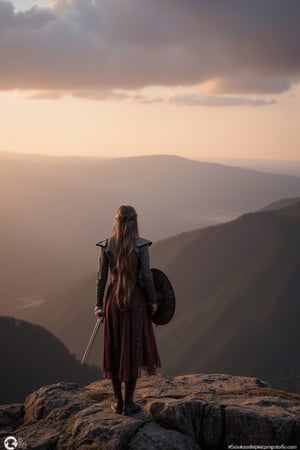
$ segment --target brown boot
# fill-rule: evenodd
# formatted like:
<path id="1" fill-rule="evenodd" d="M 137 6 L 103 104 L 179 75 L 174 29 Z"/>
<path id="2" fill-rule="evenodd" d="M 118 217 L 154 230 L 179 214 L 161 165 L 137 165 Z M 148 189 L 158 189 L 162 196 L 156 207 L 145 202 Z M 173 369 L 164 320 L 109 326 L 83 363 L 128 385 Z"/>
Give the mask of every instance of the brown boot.
<path id="1" fill-rule="evenodd" d="M 141 411 L 141 407 L 133 402 L 133 397 L 135 389 L 136 383 L 136 379 L 132 379 L 132 380 L 125 382 L 125 400 L 124 415 L 131 415 Z"/>
<path id="2" fill-rule="evenodd" d="M 117 379 L 112 379 L 112 384 L 114 396 L 113 400 L 111 404 L 111 408 L 115 413 L 122 414 L 123 410 L 123 401 L 122 394 L 121 381 L 120 381 Z"/>

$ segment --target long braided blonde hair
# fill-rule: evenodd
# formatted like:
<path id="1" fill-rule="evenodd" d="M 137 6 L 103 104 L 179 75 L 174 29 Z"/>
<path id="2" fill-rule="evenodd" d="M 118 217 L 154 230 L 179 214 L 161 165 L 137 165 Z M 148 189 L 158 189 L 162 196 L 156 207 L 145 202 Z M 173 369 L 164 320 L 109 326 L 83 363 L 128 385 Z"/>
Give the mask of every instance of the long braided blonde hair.
<path id="1" fill-rule="evenodd" d="M 123 311 L 128 309 L 130 305 L 130 299 L 136 282 L 137 258 L 137 254 L 135 250 L 135 240 L 138 236 L 138 230 L 137 215 L 135 209 L 131 206 L 121 205 L 116 212 L 110 242 L 110 248 L 114 255 L 115 265 L 113 271 L 116 278 L 114 286 L 117 303 L 120 310 Z"/>

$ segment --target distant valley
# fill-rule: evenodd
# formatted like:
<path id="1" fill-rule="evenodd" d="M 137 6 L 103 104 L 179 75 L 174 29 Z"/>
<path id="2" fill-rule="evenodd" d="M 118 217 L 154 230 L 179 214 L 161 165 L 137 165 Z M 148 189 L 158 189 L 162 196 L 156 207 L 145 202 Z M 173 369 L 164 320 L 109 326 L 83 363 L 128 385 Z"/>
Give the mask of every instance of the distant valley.
<path id="1" fill-rule="evenodd" d="M 279 387 L 289 386 L 292 390 L 299 390 L 300 365 L 298 356 L 300 339 L 298 321 L 299 316 L 300 264 L 300 200 L 282 201 L 282 209 L 276 202 L 270 210 L 246 214 L 231 222 L 188 232 L 155 243 L 151 251 L 151 267 L 158 267 L 165 271 L 174 286 L 177 299 L 176 315 L 170 323 L 164 327 L 155 328 L 165 373 L 176 374 L 203 372 L 226 373 L 261 377 L 273 382 Z M 51 307 L 44 305 L 43 321 L 79 358 L 82 354 L 95 321 L 92 312 L 92 304 L 86 299 L 93 298 L 95 291 L 95 275 L 91 275 L 80 285 L 51 299 Z M 90 362 L 101 364 L 101 336 L 100 332 L 97 346 L 90 358 Z"/>
<path id="2" fill-rule="evenodd" d="M 133 204 L 138 210 L 141 234 L 154 241 L 194 229 L 230 220 L 245 212 L 257 210 L 272 202 L 281 198 L 297 196 L 300 192 L 300 177 L 269 174 L 212 163 L 195 161 L 173 156 L 151 156 L 115 159 L 104 159 L 77 157 L 54 157 L 0 153 L 0 178 L 1 182 L 0 205 L 1 210 L 0 237 L 1 254 L 0 314 L 24 317 L 37 299 L 43 299 L 46 303 L 84 281 L 95 270 L 98 253 L 94 243 L 110 234 L 115 209 L 122 203 Z M 94 299 L 86 297 L 88 303 Z"/>
<path id="3" fill-rule="evenodd" d="M 300 370 L 297 360 L 299 336 L 298 328 L 300 264 L 299 209 L 300 178 L 270 174 L 171 157 L 159 156 L 110 160 L 40 157 L 3 158 L 0 170 L 3 189 L 1 197 L 1 264 L 0 313 L 44 326 L 62 340 L 77 358 L 81 358 L 95 322 L 92 309 L 95 301 L 95 277 L 98 255 L 95 242 L 110 233 L 115 207 L 122 203 L 132 203 L 139 213 L 141 235 L 156 241 L 151 250 L 151 264 L 165 271 L 173 283 L 177 298 L 177 312 L 171 323 L 156 330 L 165 373 L 218 372 L 264 377 L 297 388 Z M 101 358 L 101 332 L 89 360 L 99 365 Z M 226 223 L 216 224 L 222 217 L 227 219 Z"/>

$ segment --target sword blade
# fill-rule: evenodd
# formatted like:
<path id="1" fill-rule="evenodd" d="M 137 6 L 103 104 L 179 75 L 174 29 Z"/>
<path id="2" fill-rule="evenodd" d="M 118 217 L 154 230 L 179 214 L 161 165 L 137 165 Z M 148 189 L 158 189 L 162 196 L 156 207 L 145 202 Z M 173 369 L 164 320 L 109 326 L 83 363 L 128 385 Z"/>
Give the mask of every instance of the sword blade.
<path id="1" fill-rule="evenodd" d="M 100 326 L 104 319 L 102 318 L 103 319 L 98 318 L 92 333 L 85 351 L 83 356 L 81 360 L 81 365 L 85 362 L 93 344 Z"/>

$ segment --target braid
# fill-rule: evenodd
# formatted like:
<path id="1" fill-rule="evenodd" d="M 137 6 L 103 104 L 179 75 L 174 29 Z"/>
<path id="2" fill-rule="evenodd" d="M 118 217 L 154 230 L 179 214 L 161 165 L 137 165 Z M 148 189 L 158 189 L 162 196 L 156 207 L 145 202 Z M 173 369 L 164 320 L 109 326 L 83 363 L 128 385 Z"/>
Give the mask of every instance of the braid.
<path id="1" fill-rule="evenodd" d="M 115 284 L 115 293 L 119 309 L 123 311 L 128 309 L 130 305 L 130 300 L 136 281 L 136 272 L 137 256 L 134 249 L 135 245 L 135 240 L 138 236 L 137 215 L 133 207 L 129 206 L 121 206 L 118 210 L 115 216 L 115 220 L 111 239 L 112 243 L 112 247 L 115 254 L 116 283 Z"/>

